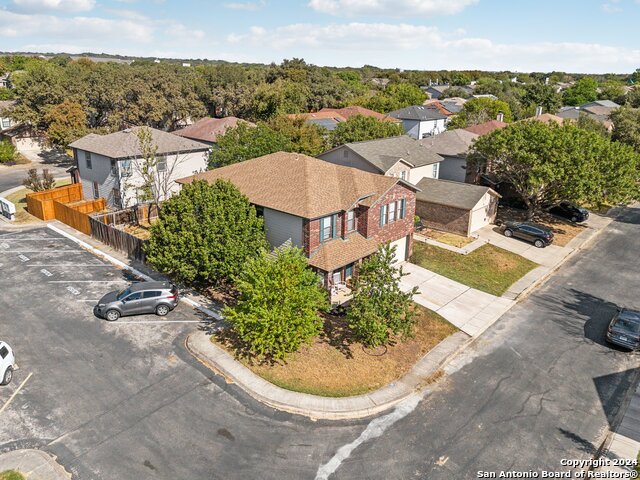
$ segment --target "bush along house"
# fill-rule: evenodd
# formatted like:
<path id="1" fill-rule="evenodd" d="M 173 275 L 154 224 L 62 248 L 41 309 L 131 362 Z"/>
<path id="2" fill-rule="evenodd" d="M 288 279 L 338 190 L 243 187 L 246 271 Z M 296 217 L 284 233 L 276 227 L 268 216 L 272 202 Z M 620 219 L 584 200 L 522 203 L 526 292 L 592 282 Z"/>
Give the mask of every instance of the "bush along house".
<path id="1" fill-rule="evenodd" d="M 212 183 L 219 179 L 229 180 L 246 196 L 264 218 L 267 240 L 274 249 L 286 243 L 300 247 L 309 259 L 309 265 L 317 272 L 326 288 L 330 291 L 332 303 L 341 303 L 349 298 L 349 282 L 361 261 L 375 252 L 380 244 L 390 242 L 395 248 L 396 262 L 406 261 L 411 253 L 417 187 L 400 178 L 384 176 L 330 163 L 301 154 L 280 152 L 205 172 L 178 180 L 178 184 L 188 184 L 195 180 L 205 180 Z"/>

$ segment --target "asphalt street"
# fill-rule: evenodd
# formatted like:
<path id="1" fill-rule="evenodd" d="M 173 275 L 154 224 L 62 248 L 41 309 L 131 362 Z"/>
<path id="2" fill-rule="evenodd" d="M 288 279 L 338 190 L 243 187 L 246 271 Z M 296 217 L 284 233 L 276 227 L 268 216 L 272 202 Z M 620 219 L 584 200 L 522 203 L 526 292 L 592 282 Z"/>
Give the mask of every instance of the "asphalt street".
<path id="1" fill-rule="evenodd" d="M 33 162 L 28 165 L 18 165 L 10 167 L 0 166 L 0 193 L 7 190 L 21 185 L 23 180 L 26 177 L 28 168 L 37 168 L 40 173 L 43 168 L 47 168 L 56 178 L 69 176 L 66 170 L 71 164 L 68 158 L 63 157 L 53 152 L 47 152 L 39 153 L 35 151 L 29 152 L 22 152 Z"/>
<path id="2" fill-rule="evenodd" d="M 0 417 L 0 452 L 25 447 L 38 447 L 56 455 L 61 463 L 79 479 L 224 479 L 403 478 L 456 479 L 477 478 L 477 470 L 538 469 L 559 470 L 561 458 L 586 458 L 600 445 L 637 373 L 638 356 L 612 348 L 604 342 L 605 328 L 617 305 L 640 308 L 637 252 L 640 247 L 640 211 L 631 208 L 587 249 L 568 264 L 540 290 L 511 310 L 448 368 L 446 377 L 425 395 L 375 419 L 347 422 L 316 422 L 263 407 L 195 361 L 184 347 L 185 335 L 199 323 L 162 323 L 199 321 L 192 310 L 183 305 L 165 319 L 149 316 L 126 318 L 112 324 L 94 317 L 90 308 L 100 295 L 129 282 L 122 272 L 46 229 L 0 234 L 0 337 L 12 344 L 20 367 L 11 386 L 0 388 L 0 408 L 31 372 L 32 376 Z"/>

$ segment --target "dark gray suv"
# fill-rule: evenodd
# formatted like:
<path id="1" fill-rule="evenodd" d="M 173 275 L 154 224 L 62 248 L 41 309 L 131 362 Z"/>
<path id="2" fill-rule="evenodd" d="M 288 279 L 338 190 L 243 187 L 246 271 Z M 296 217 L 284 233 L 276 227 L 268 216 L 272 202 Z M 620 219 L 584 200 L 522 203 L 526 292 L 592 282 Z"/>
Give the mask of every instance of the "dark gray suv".
<path id="1" fill-rule="evenodd" d="M 177 306 L 179 299 L 177 287 L 168 282 L 159 282 L 151 281 L 135 283 L 124 290 L 111 292 L 103 296 L 94 308 L 94 314 L 109 321 L 115 321 L 122 316 L 154 313 L 161 316 L 166 315 Z"/>

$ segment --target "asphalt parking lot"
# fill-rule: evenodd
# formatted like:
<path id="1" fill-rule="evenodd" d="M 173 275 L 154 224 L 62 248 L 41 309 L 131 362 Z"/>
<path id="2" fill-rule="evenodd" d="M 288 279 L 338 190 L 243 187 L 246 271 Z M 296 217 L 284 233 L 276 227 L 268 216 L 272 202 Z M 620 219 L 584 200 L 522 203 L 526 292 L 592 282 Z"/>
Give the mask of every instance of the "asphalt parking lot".
<path id="1" fill-rule="evenodd" d="M 92 307 L 105 292 L 126 286 L 131 280 L 125 273 L 47 228 L 39 228 L 24 233 L 0 233 L 0 337 L 12 345 L 19 367 L 10 386 L 0 388 L 0 409 L 25 380 L 20 392 L 0 414 L 0 452 L 21 448 L 40 448 L 57 456 L 61 464 L 80 479 L 164 478 L 169 479 L 262 478 L 300 478 L 303 470 L 309 477 L 342 443 L 348 443 L 362 428 L 358 423 L 337 425 L 317 423 L 262 407 L 193 359 L 184 347 L 185 334 L 198 327 L 199 317 L 184 302 L 165 318 L 149 315 L 122 318 L 114 323 L 94 317 Z"/>

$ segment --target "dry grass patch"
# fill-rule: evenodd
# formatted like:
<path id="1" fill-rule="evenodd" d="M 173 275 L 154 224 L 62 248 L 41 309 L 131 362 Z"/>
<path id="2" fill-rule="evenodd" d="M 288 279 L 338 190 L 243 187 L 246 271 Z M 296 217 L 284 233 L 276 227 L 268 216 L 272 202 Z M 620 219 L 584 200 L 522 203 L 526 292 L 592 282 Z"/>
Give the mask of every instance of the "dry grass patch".
<path id="1" fill-rule="evenodd" d="M 453 252 L 431 245 L 415 241 L 411 262 L 432 271 L 473 288 L 498 296 L 504 294 L 512 284 L 538 265 L 531 261 L 513 253 L 490 244 L 485 245 L 466 255 Z"/>
<path id="2" fill-rule="evenodd" d="M 533 221 L 552 229 L 554 234 L 553 244 L 559 246 L 566 246 L 569 241 L 584 230 L 586 226 L 579 224 L 574 224 L 570 222 L 544 212 L 535 215 Z M 526 220 L 526 211 L 505 207 L 500 207 L 498 211 L 497 219 L 501 221 L 522 221 Z"/>
<path id="3" fill-rule="evenodd" d="M 372 351 L 365 348 L 354 340 L 344 317 L 326 315 L 324 332 L 309 345 L 303 347 L 296 353 L 291 355 L 286 362 L 268 363 L 258 363 L 242 357 L 238 358 L 243 364 L 268 381 L 283 388 L 294 391 L 330 397 L 341 397 L 363 394 L 381 388 L 404 375 L 428 352 L 445 338 L 457 331 L 455 327 L 434 312 L 416 304 L 416 325 L 414 337 L 403 341 L 397 340 L 393 345 Z M 212 336 L 213 342 L 233 352 L 232 339 L 222 336 Z"/>
<path id="4" fill-rule="evenodd" d="M 429 238 L 434 240 L 454 247 L 461 248 L 469 244 L 476 239 L 472 237 L 467 237 L 451 233 L 443 232 L 431 229 L 423 229 L 419 233 Z"/>
<path id="5" fill-rule="evenodd" d="M 147 222 L 142 222 L 137 225 L 132 224 L 128 224 L 124 226 L 124 231 L 142 240 L 148 240 L 151 235 L 150 229 L 151 225 Z"/>

